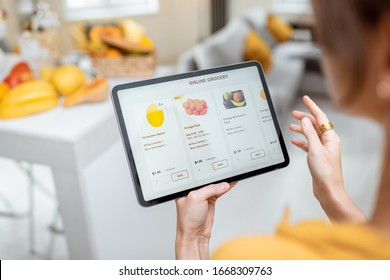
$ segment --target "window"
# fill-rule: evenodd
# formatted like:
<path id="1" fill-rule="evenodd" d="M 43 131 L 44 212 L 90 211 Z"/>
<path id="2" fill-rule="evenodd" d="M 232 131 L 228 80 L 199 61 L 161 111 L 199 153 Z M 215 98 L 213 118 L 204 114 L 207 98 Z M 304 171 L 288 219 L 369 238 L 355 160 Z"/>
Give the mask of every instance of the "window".
<path id="1" fill-rule="evenodd" d="M 281 13 L 296 14 L 308 13 L 312 13 L 312 10 L 310 0 L 273 0 L 273 4 L 272 6 L 274 11 Z"/>
<path id="2" fill-rule="evenodd" d="M 120 17 L 140 15 L 157 13 L 159 9 L 159 4 L 158 0 L 63 0 L 64 6 L 64 15 L 66 19 L 71 21 L 82 20 L 99 19 Z"/>

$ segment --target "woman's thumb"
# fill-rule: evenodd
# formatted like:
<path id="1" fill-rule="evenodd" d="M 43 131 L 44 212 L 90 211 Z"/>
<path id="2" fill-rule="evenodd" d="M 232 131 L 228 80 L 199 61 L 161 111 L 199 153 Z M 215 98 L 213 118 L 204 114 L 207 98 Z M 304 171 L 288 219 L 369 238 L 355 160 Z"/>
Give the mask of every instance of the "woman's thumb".
<path id="1" fill-rule="evenodd" d="M 198 190 L 200 197 L 201 195 L 204 199 L 208 199 L 212 197 L 218 197 L 222 195 L 227 192 L 230 188 L 230 186 L 228 183 L 224 182 L 223 183 L 213 184 L 209 185 Z"/>

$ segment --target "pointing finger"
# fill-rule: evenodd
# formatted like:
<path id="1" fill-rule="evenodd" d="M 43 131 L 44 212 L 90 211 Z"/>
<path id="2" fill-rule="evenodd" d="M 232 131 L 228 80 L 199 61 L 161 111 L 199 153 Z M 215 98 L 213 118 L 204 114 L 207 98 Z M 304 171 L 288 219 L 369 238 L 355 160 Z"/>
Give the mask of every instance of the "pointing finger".
<path id="1" fill-rule="evenodd" d="M 302 127 L 304 136 L 305 136 L 308 143 L 308 147 L 309 151 L 311 149 L 317 150 L 322 148 L 322 144 L 320 140 L 316 130 L 314 128 L 311 122 L 308 118 L 303 118 L 302 121 Z"/>
<path id="2" fill-rule="evenodd" d="M 305 105 L 309 110 L 315 118 L 317 123 L 318 127 L 329 122 L 329 120 L 327 116 L 317 105 L 313 100 L 306 95 L 303 97 L 303 101 Z M 317 133 L 321 136 L 321 140 L 324 137 L 331 137 L 335 136 L 335 132 L 331 129 L 332 130 L 327 130 L 326 132 L 322 133 L 317 130 Z M 327 141 L 331 139 L 325 139 Z"/>

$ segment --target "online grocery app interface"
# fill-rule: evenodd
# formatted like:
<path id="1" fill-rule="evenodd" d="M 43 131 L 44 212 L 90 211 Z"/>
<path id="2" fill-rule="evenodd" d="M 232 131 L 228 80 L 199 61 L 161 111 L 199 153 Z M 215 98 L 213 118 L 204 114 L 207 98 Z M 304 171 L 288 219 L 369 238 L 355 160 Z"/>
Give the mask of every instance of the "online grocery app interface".
<path id="1" fill-rule="evenodd" d="M 283 162 L 284 158 L 276 131 L 257 68 L 254 66 L 245 68 L 155 84 L 135 88 L 125 89 L 118 93 L 120 105 L 144 196 L 146 201 L 209 183 Z"/>

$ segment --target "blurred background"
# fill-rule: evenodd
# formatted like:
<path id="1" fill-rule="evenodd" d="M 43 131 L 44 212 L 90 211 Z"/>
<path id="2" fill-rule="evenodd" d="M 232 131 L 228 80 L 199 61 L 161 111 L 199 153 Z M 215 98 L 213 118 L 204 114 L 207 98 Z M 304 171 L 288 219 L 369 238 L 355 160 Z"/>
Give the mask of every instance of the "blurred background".
<path id="1" fill-rule="evenodd" d="M 310 95 L 328 115 L 342 140 L 343 166 L 346 188 L 352 198 L 365 214 L 370 215 L 376 196 L 376 187 L 380 173 L 379 166 L 382 156 L 382 130 L 369 120 L 348 117 L 332 104 L 321 66 L 322 51 L 316 40 L 310 0 L 93 0 L 0 0 L 0 259 L 173 259 L 176 220 L 175 205 L 171 202 L 145 209 L 137 203 L 111 103 L 108 97 L 111 87 L 122 83 L 251 60 L 258 60 L 264 68 L 271 96 L 291 159 L 290 167 L 242 181 L 230 193 L 219 200 L 211 245 L 212 250 L 227 240 L 241 235 L 272 234 L 287 206 L 291 209 L 290 221 L 326 217 L 312 193 L 310 174 L 306 164 L 306 154 L 289 144 L 294 135 L 287 128 L 294 121 L 290 113 L 294 109 L 304 110 L 300 98 L 305 94 Z"/>

